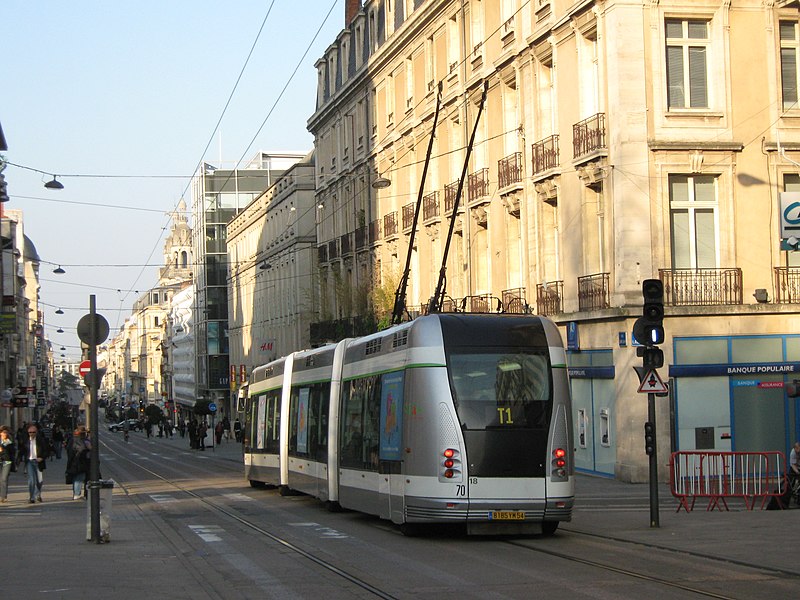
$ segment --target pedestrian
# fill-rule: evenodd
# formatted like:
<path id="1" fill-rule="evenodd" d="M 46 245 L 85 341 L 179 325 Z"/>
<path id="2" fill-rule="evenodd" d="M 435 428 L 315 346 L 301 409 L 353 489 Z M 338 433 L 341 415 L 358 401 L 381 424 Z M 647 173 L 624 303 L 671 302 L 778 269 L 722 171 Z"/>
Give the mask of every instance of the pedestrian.
<path id="1" fill-rule="evenodd" d="M 216 444 L 218 447 L 221 443 L 224 431 L 222 422 L 221 421 L 216 424 L 214 431 Z"/>
<path id="2" fill-rule="evenodd" d="M 158 422 L 158 437 L 161 438 L 164 436 L 164 427 L 163 420 Z"/>
<path id="3" fill-rule="evenodd" d="M 230 441 L 231 425 L 227 415 L 223 418 L 222 423 L 223 429 L 226 441 Z"/>
<path id="4" fill-rule="evenodd" d="M 28 480 L 29 498 L 29 503 L 42 502 L 42 498 L 43 472 L 46 468 L 46 460 L 48 456 L 48 442 L 39 431 L 36 423 L 30 423 L 27 428 L 28 438 L 20 445 L 17 460 L 18 465 L 24 463 Z"/>
<path id="5" fill-rule="evenodd" d="M 234 434 L 236 442 L 242 442 L 241 435 L 242 431 L 242 427 L 241 423 L 237 417 L 234 422 L 233 427 Z"/>
<path id="6" fill-rule="evenodd" d="M 91 442 L 88 438 L 86 428 L 80 425 L 73 433 L 70 446 L 67 449 L 68 460 L 66 469 L 67 481 L 71 478 L 73 489 L 73 500 L 77 500 L 86 497 L 84 489 L 87 475 L 89 470 Z"/>
<path id="7" fill-rule="evenodd" d="M 144 428 L 145 426 L 146 437 L 149 438 L 152 436 L 152 424 L 149 418 L 150 417 L 148 417 L 145 422 Z"/>
<path id="8" fill-rule="evenodd" d="M 199 447 L 199 444 L 197 442 L 197 424 L 196 419 L 191 419 L 188 426 L 189 441 L 191 449 L 195 449 Z"/>
<path id="9" fill-rule="evenodd" d="M 199 450 L 204 451 L 205 449 L 205 438 L 207 434 L 208 427 L 204 419 L 199 422 L 198 429 L 197 428 L 198 446 Z"/>
<path id="10" fill-rule="evenodd" d="M 56 424 L 53 428 L 52 435 L 52 444 L 56 459 L 60 461 L 62 454 L 62 450 L 64 447 L 64 434 L 60 426 Z"/>
<path id="11" fill-rule="evenodd" d="M 4 425 L 0 427 L 0 503 L 7 503 L 8 481 L 10 473 L 15 470 L 15 444 L 11 436 L 11 430 L 8 426 Z"/>
<path id="12" fill-rule="evenodd" d="M 185 419 L 181 419 L 180 418 L 178 427 L 181 438 L 185 438 L 186 432 L 186 424 Z"/>

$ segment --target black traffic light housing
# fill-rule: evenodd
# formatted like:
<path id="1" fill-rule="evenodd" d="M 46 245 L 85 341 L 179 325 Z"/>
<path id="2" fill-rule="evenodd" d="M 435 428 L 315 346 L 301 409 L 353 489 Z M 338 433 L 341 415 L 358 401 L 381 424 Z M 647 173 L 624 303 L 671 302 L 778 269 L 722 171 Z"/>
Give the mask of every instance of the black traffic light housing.
<path id="1" fill-rule="evenodd" d="M 634 324 L 633 331 L 634 336 L 639 343 L 645 346 L 651 346 L 660 344 L 664 342 L 664 336 L 663 319 L 664 315 L 663 294 L 663 283 L 658 279 L 647 279 L 642 282 L 642 291 L 644 303 L 642 316 L 638 318 Z"/>
<path id="2" fill-rule="evenodd" d="M 643 367 L 647 370 L 657 369 L 663 367 L 664 361 L 664 355 L 662 350 L 657 347 L 641 347 L 637 347 L 637 356 L 643 358 Z"/>
<path id="3" fill-rule="evenodd" d="M 645 451 L 648 456 L 652 456 L 655 451 L 655 428 L 654 423 L 648 421 L 644 423 L 645 437 Z"/>

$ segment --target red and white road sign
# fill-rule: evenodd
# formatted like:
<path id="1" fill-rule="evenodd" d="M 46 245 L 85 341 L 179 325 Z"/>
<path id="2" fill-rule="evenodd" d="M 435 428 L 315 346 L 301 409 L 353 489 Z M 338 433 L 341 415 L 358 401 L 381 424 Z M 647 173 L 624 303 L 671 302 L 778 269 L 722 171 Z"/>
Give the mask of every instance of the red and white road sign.
<path id="1" fill-rule="evenodd" d="M 655 369 L 651 369 L 645 375 L 638 389 L 638 393 L 668 393 L 668 389 L 660 377 Z"/>
<path id="2" fill-rule="evenodd" d="M 82 377 L 83 376 L 87 375 L 90 371 L 91 367 L 91 364 L 89 360 L 85 360 L 80 363 L 79 368 L 79 373 Z"/>

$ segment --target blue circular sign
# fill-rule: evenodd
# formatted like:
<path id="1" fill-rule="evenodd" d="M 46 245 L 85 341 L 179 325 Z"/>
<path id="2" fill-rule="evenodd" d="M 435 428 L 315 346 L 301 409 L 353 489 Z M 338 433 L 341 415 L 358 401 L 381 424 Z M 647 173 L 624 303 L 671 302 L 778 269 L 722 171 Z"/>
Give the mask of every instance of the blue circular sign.
<path id="1" fill-rule="evenodd" d="M 211 402 L 208 406 L 208 410 L 213 413 L 217 411 L 217 407 L 215 403 Z"/>

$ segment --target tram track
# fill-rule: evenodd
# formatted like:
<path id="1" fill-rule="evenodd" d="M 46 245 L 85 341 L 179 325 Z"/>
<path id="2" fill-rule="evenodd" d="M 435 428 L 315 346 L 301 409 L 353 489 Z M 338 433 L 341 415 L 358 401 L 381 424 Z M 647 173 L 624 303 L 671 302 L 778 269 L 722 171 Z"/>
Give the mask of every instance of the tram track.
<path id="1" fill-rule="evenodd" d="M 740 600 L 740 597 L 730 595 L 673 580 L 663 577 L 613 565 L 597 560 L 566 553 L 549 547 L 542 547 L 534 542 L 523 540 L 508 540 L 504 543 L 523 549 L 624 576 L 691 593 L 699 596 L 721 600 Z M 747 569 L 768 577 L 799 579 L 800 575 L 791 571 L 764 566 L 665 546 L 661 545 L 630 540 L 614 536 L 604 535 L 561 527 L 560 531 L 565 534 L 634 547 L 639 547 L 672 555 L 688 557 L 725 565 L 734 565 L 743 569 Z"/>
<path id="2" fill-rule="evenodd" d="M 105 451 L 114 454 L 117 458 L 125 461 L 195 500 L 217 514 L 222 515 L 248 529 L 315 564 L 342 579 L 378 598 L 386 600 L 396 600 L 398 598 L 378 588 L 361 578 L 343 569 L 329 561 L 302 548 L 285 538 L 265 529 L 251 520 L 244 517 L 234 511 L 207 498 L 171 479 L 129 458 L 108 445 L 104 443 Z M 120 484 L 126 495 L 131 496 L 125 484 Z M 139 502 L 132 498 L 133 502 L 138 506 Z M 226 460 L 220 457 L 220 461 Z"/>

